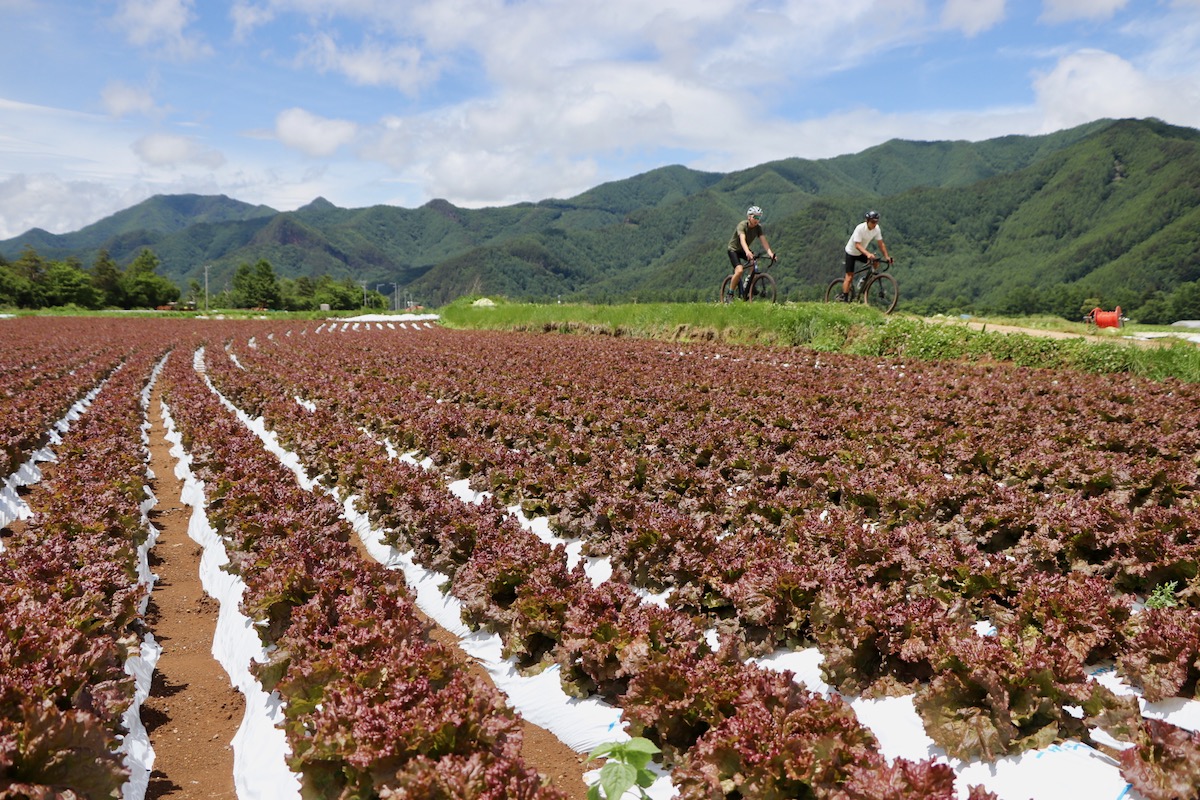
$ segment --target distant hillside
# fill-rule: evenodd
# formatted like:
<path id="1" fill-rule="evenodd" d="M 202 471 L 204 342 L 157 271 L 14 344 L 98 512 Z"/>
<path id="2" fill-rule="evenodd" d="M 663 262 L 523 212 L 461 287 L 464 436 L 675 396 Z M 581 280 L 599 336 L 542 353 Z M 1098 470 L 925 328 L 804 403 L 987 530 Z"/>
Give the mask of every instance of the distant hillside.
<path id="1" fill-rule="evenodd" d="M 891 141 L 856 154 L 821 160 L 787 159 L 732 173 L 705 173 L 675 165 L 598 186 L 576 197 L 482 209 L 461 209 L 439 199 L 414 210 L 388 206 L 343 210 L 320 198 L 295 211 L 282 213 L 222 197 L 157 196 L 75 233 L 54 236 L 38 229 L 0 244 L 0 253 L 11 260 L 28 244 L 49 260 L 73 257 L 89 265 L 103 247 L 122 265 L 149 246 L 162 262 L 161 272 L 182 285 L 211 265 L 214 286 L 228 280 L 238 265 L 265 259 L 284 277 L 329 275 L 372 283 L 394 283 L 424 303 L 440 304 L 463 294 L 497 294 L 523 299 L 620 300 L 696 300 L 710 297 L 728 267 L 722 249 L 748 204 L 764 206 L 769 239 L 783 257 L 776 270 L 782 292 L 790 299 L 815 299 L 840 272 L 839 250 L 867 207 L 877 208 L 893 255 L 904 306 L 923 311 L 1051 312 L 1073 317 L 1088 303 L 1128 309 L 1183 302 L 1176 295 L 1200 276 L 1200 132 L 1151 120 L 1104 120 L 1042 137 L 1009 136 L 977 143 Z"/>

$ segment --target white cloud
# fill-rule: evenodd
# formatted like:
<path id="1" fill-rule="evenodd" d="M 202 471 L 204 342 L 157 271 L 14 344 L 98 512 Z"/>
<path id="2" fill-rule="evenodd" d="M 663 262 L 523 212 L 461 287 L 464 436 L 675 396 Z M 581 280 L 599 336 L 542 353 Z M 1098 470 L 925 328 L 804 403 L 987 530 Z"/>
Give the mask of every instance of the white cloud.
<path id="1" fill-rule="evenodd" d="M 142 137 L 134 143 L 133 150 L 143 162 L 151 166 L 171 168 L 189 166 L 200 166 L 215 170 L 225 163 L 225 158 L 220 152 L 205 146 L 193 138 L 168 134 L 151 134 Z"/>
<path id="2" fill-rule="evenodd" d="M 1140 71 L 1128 61 L 1114 54 L 1097 50 L 1084 50 L 1065 57 L 1048 73 L 1038 76 L 1034 82 L 1038 105 L 1044 114 L 1043 130 L 1050 131 L 1072 126 L 1103 117 L 1159 117 L 1176 124 L 1200 125 L 1200 92 L 1192 76 L 1181 76 L 1171 79 L 1155 79 Z"/>
<path id="3" fill-rule="evenodd" d="M 153 98 L 149 91 L 128 85 L 120 81 L 111 81 L 103 90 L 101 94 L 102 101 L 106 111 L 114 117 L 120 117 L 130 114 L 140 114 L 148 116 L 154 114 L 156 110 Z"/>
<path id="4" fill-rule="evenodd" d="M 240 42 L 245 40 L 253 31 L 274 19 L 275 13 L 269 8 L 239 1 L 234 4 L 230 11 L 230 17 L 234 23 L 234 40 Z"/>
<path id="5" fill-rule="evenodd" d="M 201 38 L 188 35 L 186 29 L 193 19 L 192 0 L 122 0 L 113 21 L 132 44 L 150 49 L 161 50 L 171 57 L 186 60 L 211 55 L 211 49 Z"/>
<path id="6" fill-rule="evenodd" d="M 298 150 L 310 156 L 319 157 L 332 155 L 340 147 L 353 141 L 358 133 L 358 127 L 354 122 L 322 118 L 300 108 L 291 108 L 278 113 L 276 120 L 275 133 L 278 140 L 287 146 Z"/>
<path id="7" fill-rule="evenodd" d="M 1111 18 L 1115 13 L 1125 7 L 1129 0 L 1045 0 L 1041 20 L 1054 23 L 1083 19 L 1099 20 Z"/>
<path id="8" fill-rule="evenodd" d="M 366 41 L 359 48 L 343 49 L 332 36 L 322 33 L 313 37 L 309 46 L 299 57 L 299 64 L 313 64 L 320 72 L 335 72 L 345 76 L 354 84 L 368 86 L 391 86 L 409 94 L 413 93 L 436 77 L 437 69 L 429 63 L 420 49 L 410 44 L 385 45 L 375 41 Z"/>
<path id="9" fill-rule="evenodd" d="M 1004 19 L 1006 0 L 947 0 L 942 12 L 942 25 L 948 28 L 961 30 L 966 36 L 971 37 L 991 28 Z"/>
<path id="10" fill-rule="evenodd" d="M 1128 0 L 1043 0 L 1042 22 L 1104 21 L 1125 7 L 1119 25 L 1040 26 L 998 46 L 1009 54 L 1020 44 L 1037 56 L 994 61 L 995 70 L 1016 69 L 1007 97 L 1019 97 L 1021 80 L 1030 98 L 1024 106 L 991 107 L 985 80 L 973 100 L 938 110 L 896 114 L 870 105 L 876 101 L 903 109 L 906 92 L 922 81 L 899 72 L 918 57 L 956 48 L 964 37 L 1009 33 L 1004 17 L 1039 12 L 1005 0 L 665 0 L 648 5 L 641 0 L 450 0 L 413 4 L 391 0 L 234 0 L 226 5 L 183 0 L 111 0 L 126 37 L 146 51 L 99 76 L 105 117 L 0 103 L 0 181 L 28 207 L 45 210 L 56 233 L 73 203 L 61 201 L 68 185 L 96 204 L 91 221 L 113 211 L 111 199 L 172 191 L 222 193 L 288 210 L 321 195 L 352 208 L 379 201 L 415 206 L 436 195 L 466 207 L 573 195 L 596 184 L 671 163 L 724 172 L 790 156 L 821 158 L 860 150 L 890 138 L 976 140 L 1013 133 L 1037 134 L 1105 116 L 1156 116 L 1177 124 L 1200 124 L 1200 73 L 1192 62 L 1200 40 L 1199 0 L 1157 0 L 1153 13 L 1133 14 Z M 837 79 L 873 57 L 888 71 L 886 93 L 858 92 Z M 201 29 L 221 52 L 197 70 L 169 62 L 207 52 Z M 31 217 L 0 199 L 0 230 Z M 175 135 L 182 125 L 203 119 L 204 138 Z M 67 0 L 39 0 L 60 14 L 75 10 Z M 46 106 L 78 102 L 45 89 Z M 938 93 L 931 74 L 925 97 L 962 97 L 961 92 Z M 847 46 L 857 36 L 870 41 L 870 47 Z M 47 11 L 46 26 L 63 21 Z M 1029 63 L 1047 66 L 1032 76 Z"/>
<path id="11" fill-rule="evenodd" d="M 123 193 L 108 182 L 67 180 L 53 174 L 39 173 L 16 175 L 0 181 L 0 239 L 12 238 L 36 227 L 55 233 L 74 231 L 94 222 L 102 216 L 116 212 L 145 198 Z"/>

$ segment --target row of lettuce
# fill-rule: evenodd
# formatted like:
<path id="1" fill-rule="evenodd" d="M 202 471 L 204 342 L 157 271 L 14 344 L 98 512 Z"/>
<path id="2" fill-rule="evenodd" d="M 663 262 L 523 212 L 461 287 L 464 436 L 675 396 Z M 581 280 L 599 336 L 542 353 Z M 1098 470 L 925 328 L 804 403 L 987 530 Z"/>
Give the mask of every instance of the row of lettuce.
<path id="1" fill-rule="evenodd" d="M 1194 392 L 1181 385 L 1128 381 L 1100 393 L 1073 374 L 915 364 L 716 348 L 688 349 L 637 342 L 572 339 L 432 331 L 394 344 L 352 337 L 259 340 L 214 369 L 214 380 L 252 414 L 262 414 L 315 469 L 354 494 L 397 545 L 447 575 L 471 622 L 499 632 L 509 653 L 529 670 L 558 662 L 568 692 L 600 695 L 620 705 L 633 730 L 662 745 L 684 797 L 777 784 L 782 774 L 818 793 L 848 785 L 848 775 L 796 774 L 787 760 L 803 749 L 769 706 L 743 716 L 704 692 L 737 684 L 719 668 L 740 669 L 746 656 L 815 640 L 823 653 L 825 678 L 844 693 L 913 693 L 930 736 L 953 757 L 990 759 L 1074 737 L 1090 743 L 1096 727 L 1134 746 L 1109 750 L 1146 797 L 1171 797 L 1169 786 L 1198 765 L 1195 735 L 1141 716 L 1137 701 L 1088 679 L 1089 667 L 1110 658 L 1149 700 L 1195 695 L 1198 670 L 1195 525 Z M 587 551 L 611 557 L 616 576 L 643 591 L 670 591 L 672 613 L 648 609 L 615 583 L 593 587 L 556 552 L 506 521 L 501 508 L 512 501 L 549 516 L 563 535 L 584 537 Z M 420 492 L 423 482 L 463 477 L 496 493 L 495 502 L 472 512 L 452 505 L 439 485 Z M 429 455 L 444 472 L 437 480 L 387 461 L 380 439 Z M 1163 606 L 1133 614 L 1141 597 L 1179 586 Z M 725 634 L 711 653 L 698 632 L 710 625 Z M 755 736 L 736 726 L 755 718 Z"/>
<path id="2" fill-rule="evenodd" d="M 618 581 L 594 586 L 580 568 L 567 569 L 562 546 L 551 547 L 522 525 L 493 499 L 474 505 L 452 497 L 445 476 L 389 455 L 387 446 L 349 418 L 340 417 L 323 396 L 314 406 L 297 402 L 291 389 L 265 373 L 242 368 L 248 360 L 270 363 L 274 348 L 239 350 L 234 360 L 213 353 L 206 369 L 220 392 L 251 416 L 261 416 L 311 473 L 323 475 L 329 486 L 357 496 L 360 509 L 387 532 L 393 545 L 412 554 L 418 563 L 448 576 L 448 590 L 462 601 L 465 622 L 500 633 L 506 653 L 525 665 L 551 656 L 561 664 L 575 694 L 595 693 L 620 706 L 631 734 L 650 737 L 663 747 L 681 797 L 746 796 L 798 796 L 808 791 L 821 798 L 957 798 L 954 772 L 945 763 L 884 760 L 872 735 L 841 697 L 824 698 L 795 683 L 791 676 L 748 663 L 734 651 L 712 650 L 696 620 L 676 611 L 644 603 L 637 591 Z M 970 797 L 980 800 L 994 795 L 974 786 Z"/>
<path id="3" fill-rule="evenodd" d="M 181 322 L 155 333 L 176 348 L 162 380 L 185 445 L 210 493 L 209 516 L 248 587 L 243 606 L 273 655 L 257 674 L 284 697 L 292 762 L 309 791 L 323 796 L 555 796 L 517 756 L 520 732 L 501 696 L 468 676 L 459 653 L 431 643 L 399 578 L 357 555 L 335 503 L 306 492 L 218 402 L 191 367 L 190 350 L 202 340 L 230 340 L 236 361 L 208 347 L 209 374 L 219 390 L 252 415 L 262 415 L 315 474 L 349 495 L 416 560 L 447 575 L 470 624 L 494 630 L 524 669 L 558 663 L 566 690 L 620 704 L 631 730 L 661 744 L 682 796 L 955 797 L 954 774 L 944 763 L 885 762 L 872 736 L 838 695 L 823 698 L 745 659 L 776 647 L 818 642 L 829 682 L 847 693 L 916 690 L 929 733 L 953 756 L 991 758 L 1102 728 L 1134 745 L 1116 754 L 1129 780 L 1148 798 L 1179 796 L 1200 763 L 1196 735 L 1140 716 L 1136 703 L 1086 679 L 1085 664 L 1109 656 L 1151 697 L 1196 691 L 1195 553 L 1186 531 L 1195 481 L 1186 420 L 1172 416 L 1193 401 L 1181 387 L 1131 384 L 1081 412 L 1079 389 L 1045 388 L 1070 376 L 997 370 L 955 371 L 851 359 L 790 363 L 785 354 L 713 348 L 680 351 L 649 343 L 571 340 L 425 330 L 418 335 L 299 332 L 254 323 L 203 327 Z M 560 533 L 584 537 L 589 553 L 611 557 L 617 579 L 597 586 L 504 512 L 509 501 L 550 516 Z M 1171 581 L 1184 584 L 1174 606 L 1131 615 L 1129 593 Z M 1114 424 L 1075 453 L 1067 446 L 1080 427 L 1052 421 L 1056 408 Z M 5 541 L 5 564 L 16 552 L 54 541 L 35 521 Z M 446 482 L 463 477 L 496 495 L 474 506 L 450 498 Z M 393 458 L 381 440 L 430 455 L 440 471 L 425 471 Z M 96 702 L 52 687 L 33 692 L 62 711 Z M 13 717 L 0 756 L 15 764 L 8 743 L 35 739 Z M 114 641 L 131 643 L 137 615 L 116 622 Z M 642 603 L 643 592 L 670 590 L 671 609 Z M 986 379 L 1004 382 L 1006 400 L 972 388 Z M 104 724 L 106 747 L 114 751 L 120 728 Z M 146 529 L 130 520 L 127 541 L 136 543 Z M 981 619 L 996 625 L 995 637 L 974 633 Z M 1144 428 L 1139 415 L 1143 401 L 1156 410 Z M 707 644 L 707 627 L 721 631 L 720 647 Z M 64 760 L 46 750 L 47 771 Z"/>
<path id="4" fill-rule="evenodd" d="M 144 553 L 153 536 L 146 517 L 145 393 L 163 350 L 147 339 L 119 349 L 114 341 L 70 347 L 48 335 L 41 350 L 26 337 L 14 352 L 21 367 L 31 373 L 17 394 L 5 395 L 1 410 L 10 434 L 6 468 L 28 464 L 33 452 L 48 444 L 48 430 L 86 396 L 91 402 L 56 445 L 54 462 L 20 499 L 29 518 L 5 528 L 0 555 L 0 608 L 4 619 L 0 639 L 0 793 L 7 797 L 114 797 L 138 771 L 142 793 L 146 785 L 145 735 L 136 713 L 140 687 L 129 664 L 142 657 L 143 617 L 149 586 Z M 24 390 L 31 396 L 29 407 L 23 405 Z M 4 336 L 6 351 L 13 341 Z"/>
<path id="5" fill-rule="evenodd" d="M 462 652 L 433 641 L 400 576 L 362 558 L 336 503 L 305 491 L 219 401 L 192 368 L 192 349 L 217 329 L 165 323 L 134 323 L 108 342 L 119 362 L 100 382 L 88 409 L 54 445 L 53 464 L 22 496 L 32 514 L 4 530 L 0 569 L 4 631 L 0 638 L 0 791 L 6 797 L 141 797 L 146 791 L 150 759 L 133 764 L 128 755 L 132 729 L 137 728 L 137 686 L 128 669 L 148 631 L 144 615 L 152 580 L 143 568 L 153 529 L 146 516 L 148 392 L 155 362 L 161 364 L 164 397 L 191 453 L 193 469 L 209 488 L 208 519 L 226 539 L 233 565 L 248 586 L 242 605 L 275 657 L 258 671 L 265 688 L 279 690 L 288 708 L 287 731 L 294 766 L 309 797 L 561 798 L 521 757 L 521 722 L 490 683 L 473 673 Z M 29 359 L 30 370 L 53 369 L 53 330 L 42 326 L 46 360 Z M 59 417 L 75 403 L 74 390 L 58 393 Z M 34 450 L 50 441 L 45 428 Z M 79 338 L 96 330 L 71 330 Z"/>

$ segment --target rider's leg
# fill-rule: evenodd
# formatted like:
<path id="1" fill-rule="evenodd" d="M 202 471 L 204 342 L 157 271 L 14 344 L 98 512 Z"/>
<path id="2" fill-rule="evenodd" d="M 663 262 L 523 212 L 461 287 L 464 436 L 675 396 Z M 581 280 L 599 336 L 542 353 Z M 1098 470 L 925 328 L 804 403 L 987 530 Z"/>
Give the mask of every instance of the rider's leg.
<path id="1" fill-rule="evenodd" d="M 740 294 L 741 281 L 741 277 L 743 273 L 743 265 L 739 262 L 734 269 L 731 287 L 731 290 Z"/>
<path id="2" fill-rule="evenodd" d="M 843 299 L 848 300 L 849 298 L 854 272 L 857 264 L 861 261 L 865 261 L 865 258 L 859 255 L 847 253 L 845 258 L 844 271 L 844 277 L 842 291 Z"/>
<path id="3" fill-rule="evenodd" d="M 728 250 L 728 255 L 733 271 L 733 276 L 731 284 L 727 292 L 727 296 L 731 297 L 738 290 L 740 277 L 743 267 L 739 256 L 737 252 L 733 250 Z"/>

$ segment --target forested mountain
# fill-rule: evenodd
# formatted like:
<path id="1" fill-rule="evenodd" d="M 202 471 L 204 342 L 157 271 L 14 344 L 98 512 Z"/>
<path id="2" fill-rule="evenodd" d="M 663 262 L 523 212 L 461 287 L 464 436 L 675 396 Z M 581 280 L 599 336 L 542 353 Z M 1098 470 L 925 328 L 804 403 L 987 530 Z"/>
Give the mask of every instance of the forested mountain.
<path id="1" fill-rule="evenodd" d="M 877 208 L 896 267 L 904 307 L 927 312 L 1051 312 L 1074 318 L 1095 305 L 1156 317 L 1200 315 L 1200 132 L 1151 120 L 1105 120 L 1045 136 L 1010 136 L 976 143 L 891 141 L 860 153 L 821 160 L 787 159 L 728 174 L 706 173 L 674 165 L 594 188 L 576 197 L 482 209 L 462 209 L 438 199 L 414 210 L 388 206 L 343 210 L 320 198 L 297 211 L 282 213 L 222 197 L 158 196 L 73 234 L 53 235 L 35 230 L 0 244 L 0 255 L 12 260 L 30 246 L 46 259 L 75 259 L 89 265 L 102 249 L 123 264 L 149 246 L 161 261 L 161 273 L 182 285 L 201 276 L 208 263 L 215 286 L 229 281 L 239 265 L 268 261 L 282 278 L 329 276 L 392 285 L 430 305 L 464 294 L 590 301 L 707 299 L 728 269 L 724 246 L 748 204 L 762 205 L 770 241 L 783 258 L 775 269 L 784 297 L 814 300 L 840 271 L 840 248 L 867 208 Z"/>

